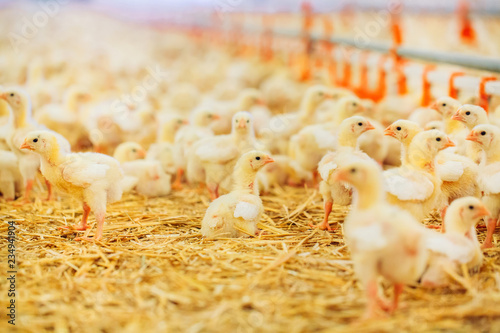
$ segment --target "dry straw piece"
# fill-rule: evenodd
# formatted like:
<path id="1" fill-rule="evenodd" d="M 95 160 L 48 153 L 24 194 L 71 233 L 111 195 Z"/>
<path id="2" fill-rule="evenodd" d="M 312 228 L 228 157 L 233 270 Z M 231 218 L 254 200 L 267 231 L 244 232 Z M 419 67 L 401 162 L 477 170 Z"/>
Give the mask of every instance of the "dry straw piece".
<path id="1" fill-rule="evenodd" d="M 361 323 L 358 318 L 363 314 L 365 298 L 355 278 L 348 250 L 343 243 L 341 222 L 348 211 L 347 207 L 335 207 L 330 219 L 340 222 L 333 233 L 310 229 L 307 224 L 321 222 L 323 214 L 321 198 L 314 189 L 286 187 L 263 197 L 265 214 L 259 227 L 265 231 L 260 236 L 243 239 L 203 239 L 198 229 L 208 203 L 207 196 L 196 189 L 184 189 L 167 197 L 150 199 L 131 194 L 109 206 L 102 244 L 74 242 L 73 238 L 80 233 L 57 228 L 79 222 L 82 211 L 79 203 L 63 196 L 52 202 L 43 202 L 38 199 L 32 204 L 21 206 L 0 202 L 1 234 L 1 272 L 7 272 L 7 221 L 14 220 L 17 226 L 17 332 L 299 332 L 314 331 L 357 332 L 500 331 L 500 258 L 497 247 L 486 252 L 485 264 L 478 275 L 456 276 L 457 286 L 432 291 L 417 287 L 406 287 L 402 298 L 403 306 L 390 318 Z M 7 280 L 1 278 L 1 332 L 15 331 L 6 320 Z M 480 241 L 484 238 L 485 229 L 479 226 Z M 426 223 L 439 224 L 433 216 Z M 95 229 L 95 220 L 91 215 L 90 223 Z"/>

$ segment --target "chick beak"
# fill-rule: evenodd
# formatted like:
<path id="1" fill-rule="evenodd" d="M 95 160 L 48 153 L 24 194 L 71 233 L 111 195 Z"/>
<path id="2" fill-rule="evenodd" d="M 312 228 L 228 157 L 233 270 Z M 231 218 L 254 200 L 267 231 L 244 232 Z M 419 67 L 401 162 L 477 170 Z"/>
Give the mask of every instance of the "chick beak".
<path id="1" fill-rule="evenodd" d="M 464 119 L 462 115 L 461 116 L 458 112 L 454 114 L 451 119 L 456 120 L 462 122 L 464 122 Z"/>
<path id="2" fill-rule="evenodd" d="M 440 113 L 441 113 L 440 110 L 439 110 L 436 102 L 432 103 L 429 107 L 429 108 L 439 112 Z"/>
<path id="3" fill-rule="evenodd" d="M 141 158 L 145 158 L 147 153 L 146 152 L 144 149 L 142 149 L 138 151 L 138 156 Z"/>
<path id="4" fill-rule="evenodd" d="M 326 94 L 324 95 L 325 99 L 332 99 L 335 97 L 331 94 Z"/>
<path id="5" fill-rule="evenodd" d="M 2 99 L 6 101 L 7 101 L 7 94 L 5 93 L 1 93 L 0 95 L 0 99 Z"/>
<path id="6" fill-rule="evenodd" d="M 369 122 L 368 122 L 366 127 L 366 131 L 370 130 L 374 130 L 376 128 Z"/>
<path id="7" fill-rule="evenodd" d="M 256 104 L 265 106 L 266 104 L 266 102 L 262 99 L 258 99 L 256 102 Z"/>
<path id="8" fill-rule="evenodd" d="M 246 128 L 246 120 L 242 118 L 241 118 L 238 123 L 238 126 L 236 127 L 241 128 Z"/>
<path id="9" fill-rule="evenodd" d="M 392 130 L 390 126 L 388 127 L 384 130 L 384 135 L 394 137 L 396 137 L 396 135 L 394 131 Z"/>
<path id="10" fill-rule="evenodd" d="M 20 149 L 24 149 L 33 150 L 31 146 L 29 144 L 27 139 L 25 139 L 23 143 L 20 147 Z"/>
<path id="11" fill-rule="evenodd" d="M 222 117 L 218 114 L 213 114 L 212 117 L 212 119 L 217 120 L 221 118 Z"/>
<path id="12" fill-rule="evenodd" d="M 184 125 L 188 125 L 189 123 L 189 121 L 187 120 L 182 120 L 182 124 Z"/>
<path id="13" fill-rule="evenodd" d="M 489 210 L 483 205 L 481 205 L 475 217 L 476 218 L 482 217 L 485 216 L 491 216 L 491 214 Z"/>
<path id="14" fill-rule="evenodd" d="M 448 138 L 447 137 L 447 142 L 445 144 L 445 148 L 451 147 L 455 147 L 456 146 L 455 143 Z"/>
<path id="15" fill-rule="evenodd" d="M 274 161 L 275 160 L 271 157 L 269 156 L 268 155 L 264 161 L 264 165 L 265 164 L 273 163 Z"/>
<path id="16" fill-rule="evenodd" d="M 480 142 L 477 137 L 475 132 L 473 131 L 471 131 L 466 138 L 466 140 L 472 141 L 475 142 L 480 143 Z"/>

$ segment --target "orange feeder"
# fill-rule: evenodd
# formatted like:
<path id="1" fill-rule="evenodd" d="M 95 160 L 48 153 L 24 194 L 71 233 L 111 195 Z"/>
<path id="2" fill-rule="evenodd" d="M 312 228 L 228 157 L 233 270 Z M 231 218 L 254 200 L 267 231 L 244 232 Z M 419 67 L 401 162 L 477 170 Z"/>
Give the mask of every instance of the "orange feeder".
<path id="1" fill-rule="evenodd" d="M 488 96 L 485 90 L 486 83 L 490 81 L 495 81 L 498 79 L 495 77 L 483 77 L 480 82 L 479 89 L 479 105 L 484 108 L 487 113 L 489 110 L 489 105 Z"/>
<path id="2" fill-rule="evenodd" d="M 426 107 L 430 105 L 432 100 L 431 87 L 432 87 L 430 81 L 429 83 L 428 74 L 429 72 L 435 69 L 435 65 L 427 65 L 426 67 L 425 65 L 422 75 L 422 92 L 421 103 L 420 103 L 422 107 Z"/>
<path id="3" fill-rule="evenodd" d="M 454 82 L 456 77 L 464 76 L 466 74 L 462 72 L 454 72 L 450 75 L 449 82 L 449 90 L 448 95 L 453 98 L 456 99 L 457 99 L 458 95 L 458 90 L 455 86 L 455 82 Z"/>

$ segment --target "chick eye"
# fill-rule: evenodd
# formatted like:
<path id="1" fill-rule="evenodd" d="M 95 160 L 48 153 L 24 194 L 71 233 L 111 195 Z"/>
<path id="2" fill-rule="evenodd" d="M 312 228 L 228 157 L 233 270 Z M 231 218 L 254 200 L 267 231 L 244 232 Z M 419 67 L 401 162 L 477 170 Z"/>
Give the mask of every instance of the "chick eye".
<path id="1" fill-rule="evenodd" d="M 470 111 L 468 111 L 465 113 L 467 116 L 471 114 Z"/>
<path id="2" fill-rule="evenodd" d="M 442 103 L 442 106 L 445 107 L 446 105 L 446 103 Z"/>
<path id="3" fill-rule="evenodd" d="M 483 130 L 481 133 L 482 136 L 485 136 L 486 134 L 485 130 L 484 132 Z"/>
<path id="4" fill-rule="evenodd" d="M 359 121 L 358 126 L 362 126 L 364 124 L 360 122 Z"/>
<path id="5" fill-rule="evenodd" d="M 258 156 L 254 159 L 259 160 L 262 158 Z"/>
<path id="6" fill-rule="evenodd" d="M 356 104 L 358 103 L 354 102 L 351 104 L 355 107 L 358 105 Z"/>
<path id="7" fill-rule="evenodd" d="M 10 93 L 10 96 L 13 97 L 16 95 L 14 93 Z"/>
<path id="8" fill-rule="evenodd" d="M 356 168 L 351 168 L 350 171 L 352 173 L 356 173 L 357 169 L 356 171 Z"/>
<path id="9" fill-rule="evenodd" d="M 132 149 L 132 152 L 135 153 L 136 151 L 136 149 Z"/>
<path id="10" fill-rule="evenodd" d="M 396 129 L 398 130 L 396 131 L 400 131 L 401 129 L 402 128 L 398 126 Z"/>
<path id="11" fill-rule="evenodd" d="M 319 92 L 319 96 L 323 96 L 325 94 L 323 92 Z"/>
<path id="12" fill-rule="evenodd" d="M 237 120 L 236 118 L 235 123 L 238 123 L 238 119 Z"/>
<path id="13" fill-rule="evenodd" d="M 34 140 L 33 138 L 33 142 L 36 142 L 34 143 L 38 142 L 38 138 L 35 138 Z"/>
<path id="14" fill-rule="evenodd" d="M 178 120 L 177 123 L 180 124 L 182 123 L 182 120 Z"/>
<path id="15" fill-rule="evenodd" d="M 441 141 L 441 139 L 439 136 L 437 139 L 436 137 L 436 141 L 439 141 L 437 142 Z"/>
<path id="16" fill-rule="evenodd" d="M 245 121 L 248 123 L 249 123 L 249 120 Z"/>
<path id="17" fill-rule="evenodd" d="M 474 208 L 473 204 L 472 206 L 471 204 L 468 208 L 471 210 L 475 209 Z"/>
<path id="18" fill-rule="evenodd" d="M 208 114 L 208 118 L 212 118 L 212 114 Z"/>

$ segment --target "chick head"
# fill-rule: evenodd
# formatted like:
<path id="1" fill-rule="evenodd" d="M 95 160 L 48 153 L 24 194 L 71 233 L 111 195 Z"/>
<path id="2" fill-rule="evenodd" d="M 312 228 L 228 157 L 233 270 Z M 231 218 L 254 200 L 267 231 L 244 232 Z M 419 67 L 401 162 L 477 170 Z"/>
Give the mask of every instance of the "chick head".
<path id="1" fill-rule="evenodd" d="M 482 107 L 474 105 L 466 104 L 459 108 L 456 112 L 452 117 L 452 119 L 460 121 L 464 123 L 467 127 L 471 128 L 483 121 L 487 121 L 488 120 L 486 111 Z"/>
<path id="2" fill-rule="evenodd" d="M 367 186 L 371 186 L 376 179 L 380 180 L 381 174 L 381 169 L 379 165 L 373 160 L 366 160 L 354 157 L 353 157 L 345 163 L 334 172 L 332 176 L 334 181 L 341 181 L 346 182 L 359 189 L 360 187 Z"/>
<path id="3" fill-rule="evenodd" d="M 59 150 L 59 146 L 58 139 L 54 134 L 48 131 L 32 131 L 27 134 L 23 143 L 20 147 L 20 149 L 25 149 L 33 151 L 43 156 L 48 156 Z"/>
<path id="4" fill-rule="evenodd" d="M 325 100 L 332 97 L 330 89 L 328 87 L 321 85 L 315 85 L 308 88 L 305 94 L 305 97 L 309 103 L 311 103 L 315 106 L 317 106 L 323 102 Z"/>
<path id="5" fill-rule="evenodd" d="M 220 115 L 215 112 L 212 108 L 208 107 L 203 107 L 195 110 L 193 114 L 193 119 L 192 117 L 193 123 L 197 126 L 206 127 L 210 125 L 214 120 L 220 119 Z"/>
<path id="6" fill-rule="evenodd" d="M 461 103 L 457 100 L 447 96 L 446 97 L 442 97 L 438 99 L 432 104 L 431 108 L 439 112 L 443 117 L 444 118 L 448 118 L 452 116 L 461 105 Z"/>
<path id="7" fill-rule="evenodd" d="M 500 138 L 500 128 L 494 125 L 488 124 L 484 124 L 475 126 L 466 138 L 467 140 L 475 142 L 481 145 L 485 149 L 489 149 L 494 142 Z"/>
<path id="8" fill-rule="evenodd" d="M 366 132 L 366 131 L 375 129 L 375 127 L 365 118 L 361 116 L 354 116 L 349 118 L 348 118 L 343 121 L 340 126 L 341 127 L 341 131 L 343 132 L 348 129 L 352 133 L 353 133 L 355 137 L 359 137 L 362 133 Z"/>
<path id="9" fill-rule="evenodd" d="M 479 221 L 482 218 L 491 214 L 479 198 L 469 197 L 460 198 L 453 201 L 448 208 L 445 218 L 446 231 L 456 231 L 460 233 L 466 233 L 471 227 L 476 225 Z"/>
<path id="10" fill-rule="evenodd" d="M 146 152 L 143 147 L 139 144 L 135 142 L 124 142 L 117 146 L 114 153 L 114 156 L 120 163 L 132 161 L 145 158 Z"/>
<path id="11" fill-rule="evenodd" d="M 337 112 L 339 113 L 341 120 L 363 112 L 365 109 L 362 101 L 356 96 L 347 96 L 342 98 L 338 101 L 337 108 Z"/>
<path id="12" fill-rule="evenodd" d="M 427 131 L 424 131 L 417 134 L 412 141 L 410 146 L 411 154 L 415 154 L 418 152 L 423 152 L 425 156 L 429 155 L 434 156 L 441 150 L 445 149 L 449 147 L 454 147 L 455 145 L 444 132 L 437 130 L 431 130 Z M 416 148 L 418 149 L 411 149 Z"/>
<path id="13" fill-rule="evenodd" d="M 6 101 L 14 112 L 30 106 L 30 102 L 28 93 L 22 89 L 16 88 L 7 88 L 0 93 L 0 98 Z"/>
<path id="14" fill-rule="evenodd" d="M 252 88 L 246 88 L 240 93 L 241 105 L 244 109 L 249 109 L 254 106 L 257 105 L 265 105 L 262 92 L 256 89 Z"/>
<path id="15" fill-rule="evenodd" d="M 241 156 L 238 161 L 234 169 L 240 169 L 246 171 L 251 171 L 256 172 L 267 164 L 274 162 L 274 159 L 267 154 L 261 151 L 254 150 L 246 153 Z"/>
<path id="16" fill-rule="evenodd" d="M 397 120 L 386 128 L 384 131 L 384 134 L 395 138 L 399 141 L 404 143 L 408 140 L 412 140 L 415 135 L 421 131 L 420 127 L 417 123 L 407 120 Z"/>
<path id="17" fill-rule="evenodd" d="M 247 132 L 253 130 L 253 117 L 249 112 L 245 111 L 240 111 L 233 116 L 232 121 L 233 126 L 233 131 L 235 130 L 238 132 Z"/>

